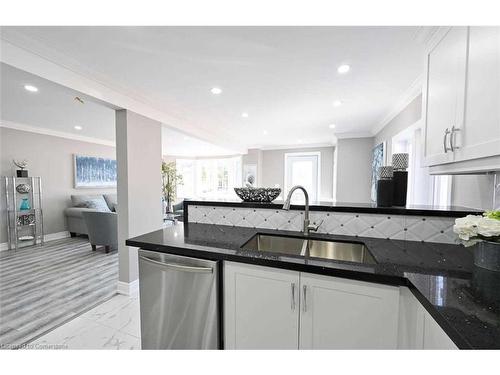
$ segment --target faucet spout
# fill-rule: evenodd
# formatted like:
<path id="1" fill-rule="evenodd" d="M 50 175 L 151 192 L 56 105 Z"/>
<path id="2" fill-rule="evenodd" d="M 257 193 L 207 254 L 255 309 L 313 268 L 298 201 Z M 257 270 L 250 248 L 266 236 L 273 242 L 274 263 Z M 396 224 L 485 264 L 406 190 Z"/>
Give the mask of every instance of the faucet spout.
<path id="1" fill-rule="evenodd" d="M 303 231 L 304 235 L 309 235 L 310 230 L 316 231 L 319 226 L 310 225 L 309 216 L 309 197 L 306 189 L 303 186 L 297 185 L 292 187 L 289 192 L 283 206 L 283 210 L 289 210 L 291 205 L 291 199 L 293 194 L 296 190 L 300 190 L 304 193 L 305 199 L 305 207 L 304 218 Z"/>

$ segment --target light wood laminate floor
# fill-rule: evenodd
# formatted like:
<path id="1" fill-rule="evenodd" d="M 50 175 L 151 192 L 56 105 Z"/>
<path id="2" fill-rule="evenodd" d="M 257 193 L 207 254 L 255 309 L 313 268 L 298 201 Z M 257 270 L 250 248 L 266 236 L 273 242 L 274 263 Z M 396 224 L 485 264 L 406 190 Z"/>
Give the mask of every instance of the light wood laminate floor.
<path id="1" fill-rule="evenodd" d="M 33 340 L 78 316 L 115 295 L 118 278 L 118 257 L 116 249 L 105 255 L 103 247 L 93 252 L 87 239 L 78 237 L 48 242 L 42 246 L 24 248 L 17 251 L 3 251 L 0 255 L 0 348 L 6 349 L 19 347 Z"/>

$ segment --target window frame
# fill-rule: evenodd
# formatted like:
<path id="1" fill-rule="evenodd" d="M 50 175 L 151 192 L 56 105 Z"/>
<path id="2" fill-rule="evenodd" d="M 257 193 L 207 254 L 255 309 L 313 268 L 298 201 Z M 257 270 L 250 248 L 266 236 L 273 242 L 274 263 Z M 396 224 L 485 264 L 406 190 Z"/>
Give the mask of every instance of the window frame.
<path id="1" fill-rule="evenodd" d="M 287 167 L 289 157 L 306 156 L 317 156 L 317 177 L 316 196 L 316 200 L 319 201 L 321 200 L 320 192 L 321 193 L 321 151 L 309 151 L 307 152 L 289 152 L 284 154 L 284 170 L 283 197 L 286 197 L 292 186 L 288 187 L 288 169 Z"/>

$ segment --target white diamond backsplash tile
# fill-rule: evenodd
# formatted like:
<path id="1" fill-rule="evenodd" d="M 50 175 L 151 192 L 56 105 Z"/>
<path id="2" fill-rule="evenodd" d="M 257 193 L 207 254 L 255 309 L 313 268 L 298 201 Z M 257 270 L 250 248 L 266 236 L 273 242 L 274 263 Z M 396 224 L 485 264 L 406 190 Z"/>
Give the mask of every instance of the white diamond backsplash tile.
<path id="1" fill-rule="evenodd" d="M 437 242 L 444 243 L 455 243 L 455 236 L 452 229 L 454 222 L 453 218 L 430 217 L 414 216 L 405 216 L 405 226 L 406 230 L 405 239 L 411 241 Z"/>
<path id="2" fill-rule="evenodd" d="M 447 243 L 455 243 L 455 235 L 452 230 L 454 218 L 372 214 L 367 214 L 343 212 L 310 211 L 310 222 L 316 225 L 321 224 L 317 233 L 322 233 L 366 237 L 384 238 L 404 240 Z M 296 231 L 303 231 L 304 212 L 292 210 L 288 211 L 280 209 L 248 208 L 236 208 L 212 206 L 198 206 L 190 205 L 188 212 L 188 221 L 200 223 L 285 230 Z"/>

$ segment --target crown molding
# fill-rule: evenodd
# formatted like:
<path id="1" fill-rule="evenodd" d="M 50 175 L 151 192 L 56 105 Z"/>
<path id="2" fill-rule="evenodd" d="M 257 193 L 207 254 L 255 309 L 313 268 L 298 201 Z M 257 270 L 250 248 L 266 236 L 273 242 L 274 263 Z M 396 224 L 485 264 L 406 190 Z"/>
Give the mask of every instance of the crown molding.
<path id="1" fill-rule="evenodd" d="M 403 94 L 396 103 L 386 115 L 372 128 L 371 132 L 371 136 L 375 136 L 392 120 L 400 113 L 417 97 L 422 93 L 423 77 L 422 73 L 410 86 Z"/>
<path id="2" fill-rule="evenodd" d="M 32 126 L 28 125 L 4 120 L 0 120 L 0 128 L 6 128 L 20 131 L 24 131 L 44 135 L 51 136 L 79 141 L 84 142 L 103 145 L 107 146 L 116 147 L 116 142 L 92 137 L 83 136 L 75 134 L 58 131 L 53 130 L 45 128 Z"/>
<path id="3" fill-rule="evenodd" d="M 373 136 L 374 135 L 370 132 L 347 132 L 343 133 L 336 133 L 335 135 L 337 140 L 339 139 L 358 138 L 372 138 Z"/>
<path id="4" fill-rule="evenodd" d="M 263 151 L 281 150 L 298 149 L 320 148 L 327 147 L 333 147 L 334 143 L 315 143 L 313 144 L 302 144 L 286 145 L 264 146 L 252 146 L 247 148 L 250 149 L 257 149 Z"/>

